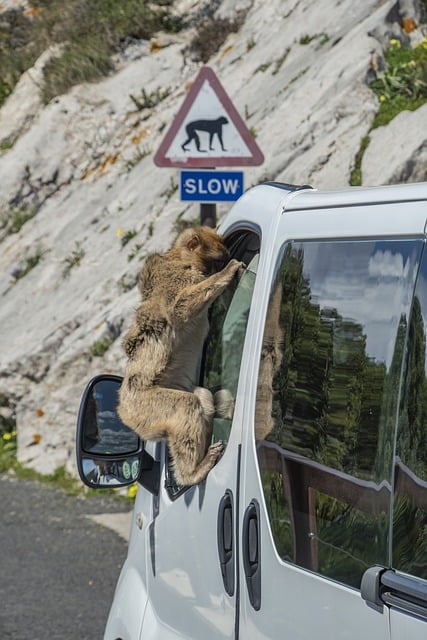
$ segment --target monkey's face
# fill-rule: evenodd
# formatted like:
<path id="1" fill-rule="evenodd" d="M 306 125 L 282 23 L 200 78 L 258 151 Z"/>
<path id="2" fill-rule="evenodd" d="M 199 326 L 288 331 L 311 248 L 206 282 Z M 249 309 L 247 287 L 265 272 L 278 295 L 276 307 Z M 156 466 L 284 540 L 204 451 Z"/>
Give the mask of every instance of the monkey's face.
<path id="1" fill-rule="evenodd" d="M 221 271 L 230 259 L 230 254 L 222 239 L 213 229 L 201 227 L 201 233 L 199 231 L 200 243 L 196 250 L 199 260 L 204 264 L 204 272 L 210 274 Z"/>
<path id="2" fill-rule="evenodd" d="M 185 250 L 189 259 L 194 266 L 196 268 L 206 275 L 210 275 L 216 272 L 221 271 L 230 259 L 229 252 L 222 239 L 217 232 L 209 227 L 200 226 L 193 229 L 188 229 L 179 236 L 175 246 L 179 246 Z"/>

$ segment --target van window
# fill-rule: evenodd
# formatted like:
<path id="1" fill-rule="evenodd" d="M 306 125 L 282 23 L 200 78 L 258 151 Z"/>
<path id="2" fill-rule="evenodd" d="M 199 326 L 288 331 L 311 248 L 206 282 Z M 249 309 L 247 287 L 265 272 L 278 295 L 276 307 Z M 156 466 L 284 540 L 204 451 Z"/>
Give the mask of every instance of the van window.
<path id="1" fill-rule="evenodd" d="M 393 513 L 393 553 L 392 564 L 394 568 L 421 578 L 427 579 L 427 381 L 426 374 L 427 282 L 427 261 L 424 255 L 417 283 L 408 330 L 407 359 L 403 382 L 402 399 L 396 450 L 395 475 L 395 495 Z M 407 323 L 406 318 L 401 321 Z"/>
<path id="2" fill-rule="evenodd" d="M 395 429 L 406 329 L 422 244 L 420 240 L 294 242 L 285 244 L 272 288 L 265 326 L 259 373 L 255 421 L 258 461 L 271 530 L 277 551 L 282 559 L 358 589 L 365 569 L 375 564 L 388 565 L 390 544 L 390 511 Z"/>
<path id="3" fill-rule="evenodd" d="M 258 264 L 260 241 L 258 234 L 252 231 L 237 231 L 225 240 L 232 257 L 242 262 L 246 266 L 239 280 L 237 277 L 210 308 L 209 332 L 205 345 L 200 374 L 200 385 L 211 390 L 214 397 L 216 410 L 213 422 L 213 431 L 212 442 L 222 441 L 226 444 L 229 438 L 234 410 L 234 400 L 236 395 L 247 323 Z M 173 477 L 173 470 L 169 463 L 167 475 L 167 488 L 171 497 L 176 497 L 182 490 Z"/>

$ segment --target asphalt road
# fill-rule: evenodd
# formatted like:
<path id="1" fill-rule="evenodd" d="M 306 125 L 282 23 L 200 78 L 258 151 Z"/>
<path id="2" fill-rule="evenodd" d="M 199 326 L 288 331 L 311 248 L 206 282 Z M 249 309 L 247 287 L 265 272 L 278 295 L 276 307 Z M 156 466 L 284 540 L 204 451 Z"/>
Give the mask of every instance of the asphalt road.
<path id="1" fill-rule="evenodd" d="M 60 490 L 34 482 L 12 479 L 0 476 L 0 640 L 101 640 L 121 567 L 126 557 L 127 543 L 120 535 L 85 516 L 89 514 L 113 513 L 130 510 L 129 503 L 94 490 L 89 497 L 68 496 Z"/>

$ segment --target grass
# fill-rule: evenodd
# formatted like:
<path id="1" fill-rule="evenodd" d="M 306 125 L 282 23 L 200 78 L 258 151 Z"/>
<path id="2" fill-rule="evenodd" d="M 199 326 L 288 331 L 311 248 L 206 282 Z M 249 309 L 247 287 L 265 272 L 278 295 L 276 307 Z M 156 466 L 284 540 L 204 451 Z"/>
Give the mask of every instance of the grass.
<path id="1" fill-rule="evenodd" d="M 110 348 L 114 341 L 112 336 L 107 336 L 94 342 L 90 347 L 90 351 L 93 356 L 102 357 L 108 350 Z"/>
<path id="2" fill-rule="evenodd" d="M 329 40 L 329 35 L 323 32 L 322 33 L 318 33 L 311 36 L 307 35 L 302 36 L 299 41 L 299 44 L 303 45 L 307 45 L 309 44 L 314 40 L 319 40 L 319 44 L 322 46 L 328 42 Z"/>
<path id="3" fill-rule="evenodd" d="M 62 44 L 62 52 L 49 61 L 45 68 L 42 95 L 45 102 L 67 91 L 77 83 L 95 81 L 109 73 L 113 69 L 112 55 L 122 50 L 133 40 L 148 39 L 159 30 L 175 32 L 181 28 L 179 21 L 172 15 L 170 4 L 163 1 L 151 2 L 146 0 L 51 0 L 30 0 L 30 11 L 10 10 L 3 13 L 0 28 L 0 106 L 12 91 L 22 73 L 31 67 L 42 52 L 52 45 Z"/>
<path id="4" fill-rule="evenodd" d="M 122 248 L 126 246 L 133 238 L 137 236 L 138 232 L 136 229 L 132 229 L 125 232 L 120 236 L 120 240 L 121 246 Z"/>
<path id="5" fill-rule="evenodd" d="M 144 109 L 152 109 L 169 96 L 172 90 L 168 87 L 164 89 L 158 88 L 148 94 L 144 88 L 141 91 L 141 95 L 137 97 L 131 94 L 130 93 L 130 97 L 134 103 L 138 112 Z"/>
<path id="6" fill-rule="evenodd" d="M 75 247 L 71 253 L 63 260 L 64 266 L 62 273 L 63 278 L 67 278 L 70 275 L 71 269 L 79 265 L 84 257 L 86 252 L 81 248 L 80 243 L 76 241 L 75 243 Z"/>
<path id="7" fill-rule="evenodd" d="M 375 92 L 379 100 L 379 109 L 371 127 L 374 128 L 388 124 L 394 117 L 404 110 L 415 110 L 427 102 L 427 38 L 425 38 L 413 48 L 402 47 L 401 43 L 395 39 L 390 40 L 390 48 L 384 53 L 388 69 L 369 86 Z"/>
<path id="8" fill-rule="evenodd" d="M 24 224 L 35 216 L 38 210 L 36 206 L 22 205 L 11 210 L 10 212 L 0 215 L 0 228 L 5 228 L 6 235 L 18 233 Z"/>
<path id="9" fill-rule="evenodd" d="M 355 158 L 354 167 L 350 177 L 350 186 L 360 186 L 362 182 L 361 166 L 364 153 L 370 141 L 369 132 L 378 127 L 387 125 L 395 117 L 404 110 L 415 110 L 427 102 L 427 37 L 413 47 L 403 47 L 398 39 L 391 39 L 389 48 L 385 52 L 386 70 L 380 74 L 369 86 L 378 97 L 379 105 L 378 110 L 367 135 L 362 138 L 359 150 Z"/>
<path id="10" fill-rule="evenodd" d="M 350 186 L 361 186 L 362 182 L 362 178 L 361 165 L 364 153 L 370 141 L 370 137 L 371 136 L 367 135 L 362 138 L 361 143 L 359 150 L 356 155 L 355 160 L 355 164 L 354 168 L 351 173 L 350 180 Z"/>
<path id="11" fill-rule="evenodd" d="M 15 269 L 12 274 L 16 281 L 20 280 L 28 274 L 31 270 L 37 266 L 47 251 L 40 248 L 37 248 L 34 253 L 26 257 L 23 266 Z"/>

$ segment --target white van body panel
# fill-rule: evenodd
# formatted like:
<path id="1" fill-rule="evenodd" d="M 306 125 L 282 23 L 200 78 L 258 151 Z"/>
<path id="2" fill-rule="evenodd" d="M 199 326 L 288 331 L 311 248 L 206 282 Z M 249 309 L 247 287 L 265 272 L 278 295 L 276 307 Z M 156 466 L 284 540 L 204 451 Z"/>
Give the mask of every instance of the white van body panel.
<path id="1" fill-rule="evenodd" d="M 128 556 L 120 577 L 105 634 L 105 640 L 150 640 L 242 638 L 246 640 L 282 638 L 297 640 L 341 638 L 347 640 L 417 640 L 427 634 L 427 621 L 386 607 L 367 606 L 359 591 L 283 561 L 275 549 L 257 463 L 254 434 L 254 420 L 258 370 L 262 345 L 264 324 L 274 275 L 283 245 L 289 240 L 318 241 L 334 239 L 407 238 L 424 238 L 427 218 L 427 184 L 320 192 L 307 188 L 294 190 L 272 185 L 260 185 L 249 190 L 234 205 L 218 230 L 226 236 L 238 229 L 258 230 L 261 240 L 261 250 L 242 358 L 231 433 L 224 456 L 209 474 L 205 482 L 172 499 L 165 488 L 166 470 L 163 464 L 159 495 L 154 497 L 140 486 L 137 496 Z M 262 564 L 261 609 L 255 610 L 249 599 L 241 557 L 242 525 L 247 507 L 253 499 L 259 504 Z M 232 491 L 236 513 L 236 589 L 231 596 L 225 593 L 218 557 L 217 538 L 218 505 L 226 490 Z M 158 459 L 164 460 L 164 447 L 157 447 Z"/>

